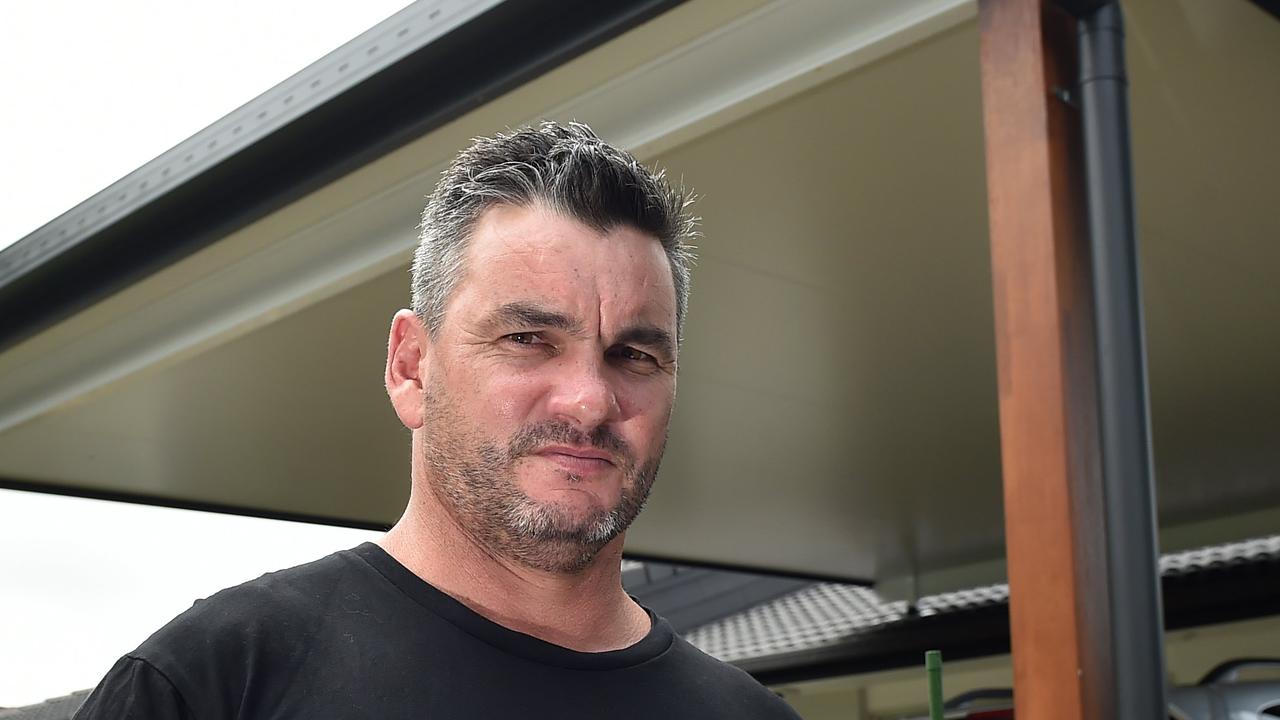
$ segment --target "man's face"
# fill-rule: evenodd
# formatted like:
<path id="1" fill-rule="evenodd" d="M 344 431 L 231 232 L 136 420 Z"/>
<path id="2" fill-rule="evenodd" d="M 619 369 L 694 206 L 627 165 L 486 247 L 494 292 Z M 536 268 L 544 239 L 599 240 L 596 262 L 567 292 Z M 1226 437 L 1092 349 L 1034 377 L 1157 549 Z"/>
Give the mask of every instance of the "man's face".
<path id="1" fill-rule="evenodd" d="M 423 358 L 424 407 L 423 452 L 433 490 L 462 527 L 488 549 L 532 567 L 561 572 L 580 571 L 604 545 L 628 527 L 646 499 L 663 451 L 676 386 L 675 295 L 669 264 L 657 239 L 625 226 L 603 233 L 541 207 L 498 206 L 483 213 L 473 232 L 464 277 L 449 300 L 442 323 Z"/>

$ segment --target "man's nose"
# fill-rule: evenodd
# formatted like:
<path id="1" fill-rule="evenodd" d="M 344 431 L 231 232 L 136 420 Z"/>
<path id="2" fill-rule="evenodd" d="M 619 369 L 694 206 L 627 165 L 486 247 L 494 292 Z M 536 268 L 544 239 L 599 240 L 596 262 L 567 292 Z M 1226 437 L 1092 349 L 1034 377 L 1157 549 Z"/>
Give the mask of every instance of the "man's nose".
<path id="1" fill-rule="evenodd" d="M 620 408 L 616 392 L 609 380 L 603 361 L 595 362 L 578 360 L 566 363 L 550 396 L 549 409 L 553 416 L 565 419 L 585 432 L 589 432 L 620 415 Z"/>

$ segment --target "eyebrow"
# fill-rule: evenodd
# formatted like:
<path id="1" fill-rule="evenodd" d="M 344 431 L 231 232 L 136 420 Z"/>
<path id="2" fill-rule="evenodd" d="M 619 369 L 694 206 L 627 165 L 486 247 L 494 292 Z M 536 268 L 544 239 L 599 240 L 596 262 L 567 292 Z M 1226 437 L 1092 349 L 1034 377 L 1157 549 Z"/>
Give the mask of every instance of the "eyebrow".
<path id="1" fill-rule="evenodd" d="M 485 324 L 492 326 L 528 326 L 552 328 L 575 334 L 583 331 L 581 322 L 566 315 L 528 302 L 512 302 L 501 306 L 491 313 Z"/>

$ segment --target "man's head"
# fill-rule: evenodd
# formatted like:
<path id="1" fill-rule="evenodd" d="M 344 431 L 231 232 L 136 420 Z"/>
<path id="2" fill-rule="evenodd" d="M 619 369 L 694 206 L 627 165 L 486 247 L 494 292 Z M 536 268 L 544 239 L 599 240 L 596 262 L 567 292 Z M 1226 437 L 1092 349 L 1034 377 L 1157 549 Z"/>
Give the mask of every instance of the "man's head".
<path id="1" fill-rule="evenodd" d="M 539 205 L 600 231 L 627 225 L 656 239 L 666 253 L 675 286 L 678 337 L 682 337 L 687 304 L 696 219 L 686 211 L 692 199 L 680 188 L 672 188 L 661 171 L 650 171 L 629 154 L 605 143 L 587 126 L 577 123 L 563 125 L 547 122 L 540 126 L 474 140 L 472 145 L 461 152 L 439 182 L 424 211 L 412 268 L 412 309 L 433 333 L 440 325 L 450 294 L 464 275 L 467 243 L 481 215 L 496 204 L 523 207 Z"/>
<path id="2" fill-rule="evenodd" d="M 645 502 L 661 457 L 674 396 L 678 345 L 685 312 L 693 224 L 684 195 L 623 152 L 604 143 L 583 125 L 548 125 L 478 140 L 455 160 L 428 203 L 413 268 L 413 311 L 398 314 L 392 328 L 387 373 L 388 389 L 401 420 L 415 431 L 415 491 L 428 492 L 483 549 L 531 567 L 560 572 L 578 571 L 629 525 Z"/>

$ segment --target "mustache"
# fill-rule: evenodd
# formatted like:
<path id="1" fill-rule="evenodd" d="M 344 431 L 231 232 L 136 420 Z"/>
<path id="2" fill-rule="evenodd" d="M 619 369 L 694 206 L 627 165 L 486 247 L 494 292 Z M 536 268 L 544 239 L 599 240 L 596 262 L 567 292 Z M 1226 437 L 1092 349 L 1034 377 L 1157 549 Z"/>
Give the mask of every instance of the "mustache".
<path id="1" fill-rule="evenodd" d="M 601 426 L 589 433 L 585 433 L 565 421 L 547 420 L 523 427 L 512 438 L 508 447 L 508 457 L 512 460 L 533 454 L 543 447 L 552 444 L 561 444 L 573 446 L 589 446 L 595 449 L 607 452 L 620 461 L 619 465 L 627 469 L 634 466 L 633 456 L 629 444 L 606 426 Z"/>

